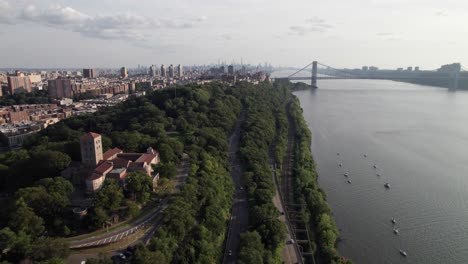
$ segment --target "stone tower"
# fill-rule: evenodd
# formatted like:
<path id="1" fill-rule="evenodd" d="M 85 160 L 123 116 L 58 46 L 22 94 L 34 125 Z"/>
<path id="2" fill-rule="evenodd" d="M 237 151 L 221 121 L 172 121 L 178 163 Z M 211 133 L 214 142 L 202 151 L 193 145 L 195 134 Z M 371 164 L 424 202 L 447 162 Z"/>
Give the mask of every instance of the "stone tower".
<path id="1" fill-rule="evenodd" d="M 93 167 L 97 165 L 103 159 L 102 138 L 100 134 L 90 132 L 84 135 L 80 139 L 80 143 L 82 162 L 84 164 L 87 166 Z"/>

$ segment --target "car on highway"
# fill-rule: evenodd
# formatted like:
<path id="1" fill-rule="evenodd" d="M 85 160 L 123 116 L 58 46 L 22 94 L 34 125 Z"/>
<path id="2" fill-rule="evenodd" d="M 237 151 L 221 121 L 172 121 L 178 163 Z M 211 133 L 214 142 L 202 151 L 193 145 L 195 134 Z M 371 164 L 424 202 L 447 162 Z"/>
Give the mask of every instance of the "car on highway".
<path id="1" fill-rule="evenodd" d="M 228 255 L 231 256 L 232 256 L 232 250 L 228 250 Z"/>
<path id="2" fill-rule="evenodd" d="M 285 243 L 290 244 L 294 244 L 295 243 L 294 239 L 290 239 Z"/>

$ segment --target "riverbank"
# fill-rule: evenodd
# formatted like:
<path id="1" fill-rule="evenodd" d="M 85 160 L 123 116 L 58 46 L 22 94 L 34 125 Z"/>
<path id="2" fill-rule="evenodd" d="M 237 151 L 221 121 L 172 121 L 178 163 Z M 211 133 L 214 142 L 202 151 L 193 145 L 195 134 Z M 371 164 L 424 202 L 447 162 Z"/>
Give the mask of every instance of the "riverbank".
<path id="1" fill-rule="evenodd" d="M 293 184 L 294 202 L 301 205 L 304 216 L 304 219 L 308 219 L 308 224 L 311 230 L 314 230 L 315 242 L 317 244 L 312 246 L 312 250 L 315 251 L 315 257 L 319 263 L 352 263 L 351 261 L 340 256 L 336 249 L 336 245 L 339 238 L 339 234 L 338 229 L 333 218 L 332 212 L 326 201 L 326 196 L 324 192 L 318 185 L 318 177 L 311 151 L 311 133 L 304 119 L 303 112 L 298 99 L 295 96 L 289 107 L 288 116 L 291 121 L 295 131 L 293 167 L 292 172 Z"/>

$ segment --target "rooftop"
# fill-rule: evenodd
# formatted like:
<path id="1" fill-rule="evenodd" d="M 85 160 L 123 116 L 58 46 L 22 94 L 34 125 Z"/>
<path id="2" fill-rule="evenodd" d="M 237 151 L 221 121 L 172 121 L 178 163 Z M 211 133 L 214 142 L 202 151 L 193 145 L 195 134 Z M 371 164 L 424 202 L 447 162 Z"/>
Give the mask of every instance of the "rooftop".
<path id="1" fill-rule="evenodd" d="M 143 154 L 134 162 L 145 162 L 149 164 L 150 163 L 156 158 L 156 155 L 150 154 Z"/>
<path id="2" fill-rule="evenodd" d="M 88 133 L 87 133 L 80 138 L 81 139 L 94 139 L 100 137 L 101 137 L 101 135 L 96 133 L 90 132 Z"/>
<path id="3" fill-rule="evenodd" d="M 110 159 L 113 156 L 117 154 L 123 153 L 124 152 L 120 149 L 118 148 L 114 148 L 112 149 L 111 149 L 107 151 L 103 154 L 103 159 L 106 160 Z"/>
<path id="4" fill-rule="evenodd" d="M 103 162 L 103 163 L 99 165 L 99 166 L 95 168 L 94 172 L 102 175 L 103 174 L 107 172 L 108 171 L 113 168 L 113 166 L 112 162 Z"/>

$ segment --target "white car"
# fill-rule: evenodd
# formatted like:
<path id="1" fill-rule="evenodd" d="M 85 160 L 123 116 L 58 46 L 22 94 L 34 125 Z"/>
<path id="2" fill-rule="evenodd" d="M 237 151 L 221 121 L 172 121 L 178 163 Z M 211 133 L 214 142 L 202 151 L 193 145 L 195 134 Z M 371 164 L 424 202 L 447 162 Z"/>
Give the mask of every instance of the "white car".
<path id="1" fill-rule="evenodd" d="M 125 260 L 126 258 L 126 257 L 123 253 L 119 253 L 118 256 L 120 259 Z"/>

